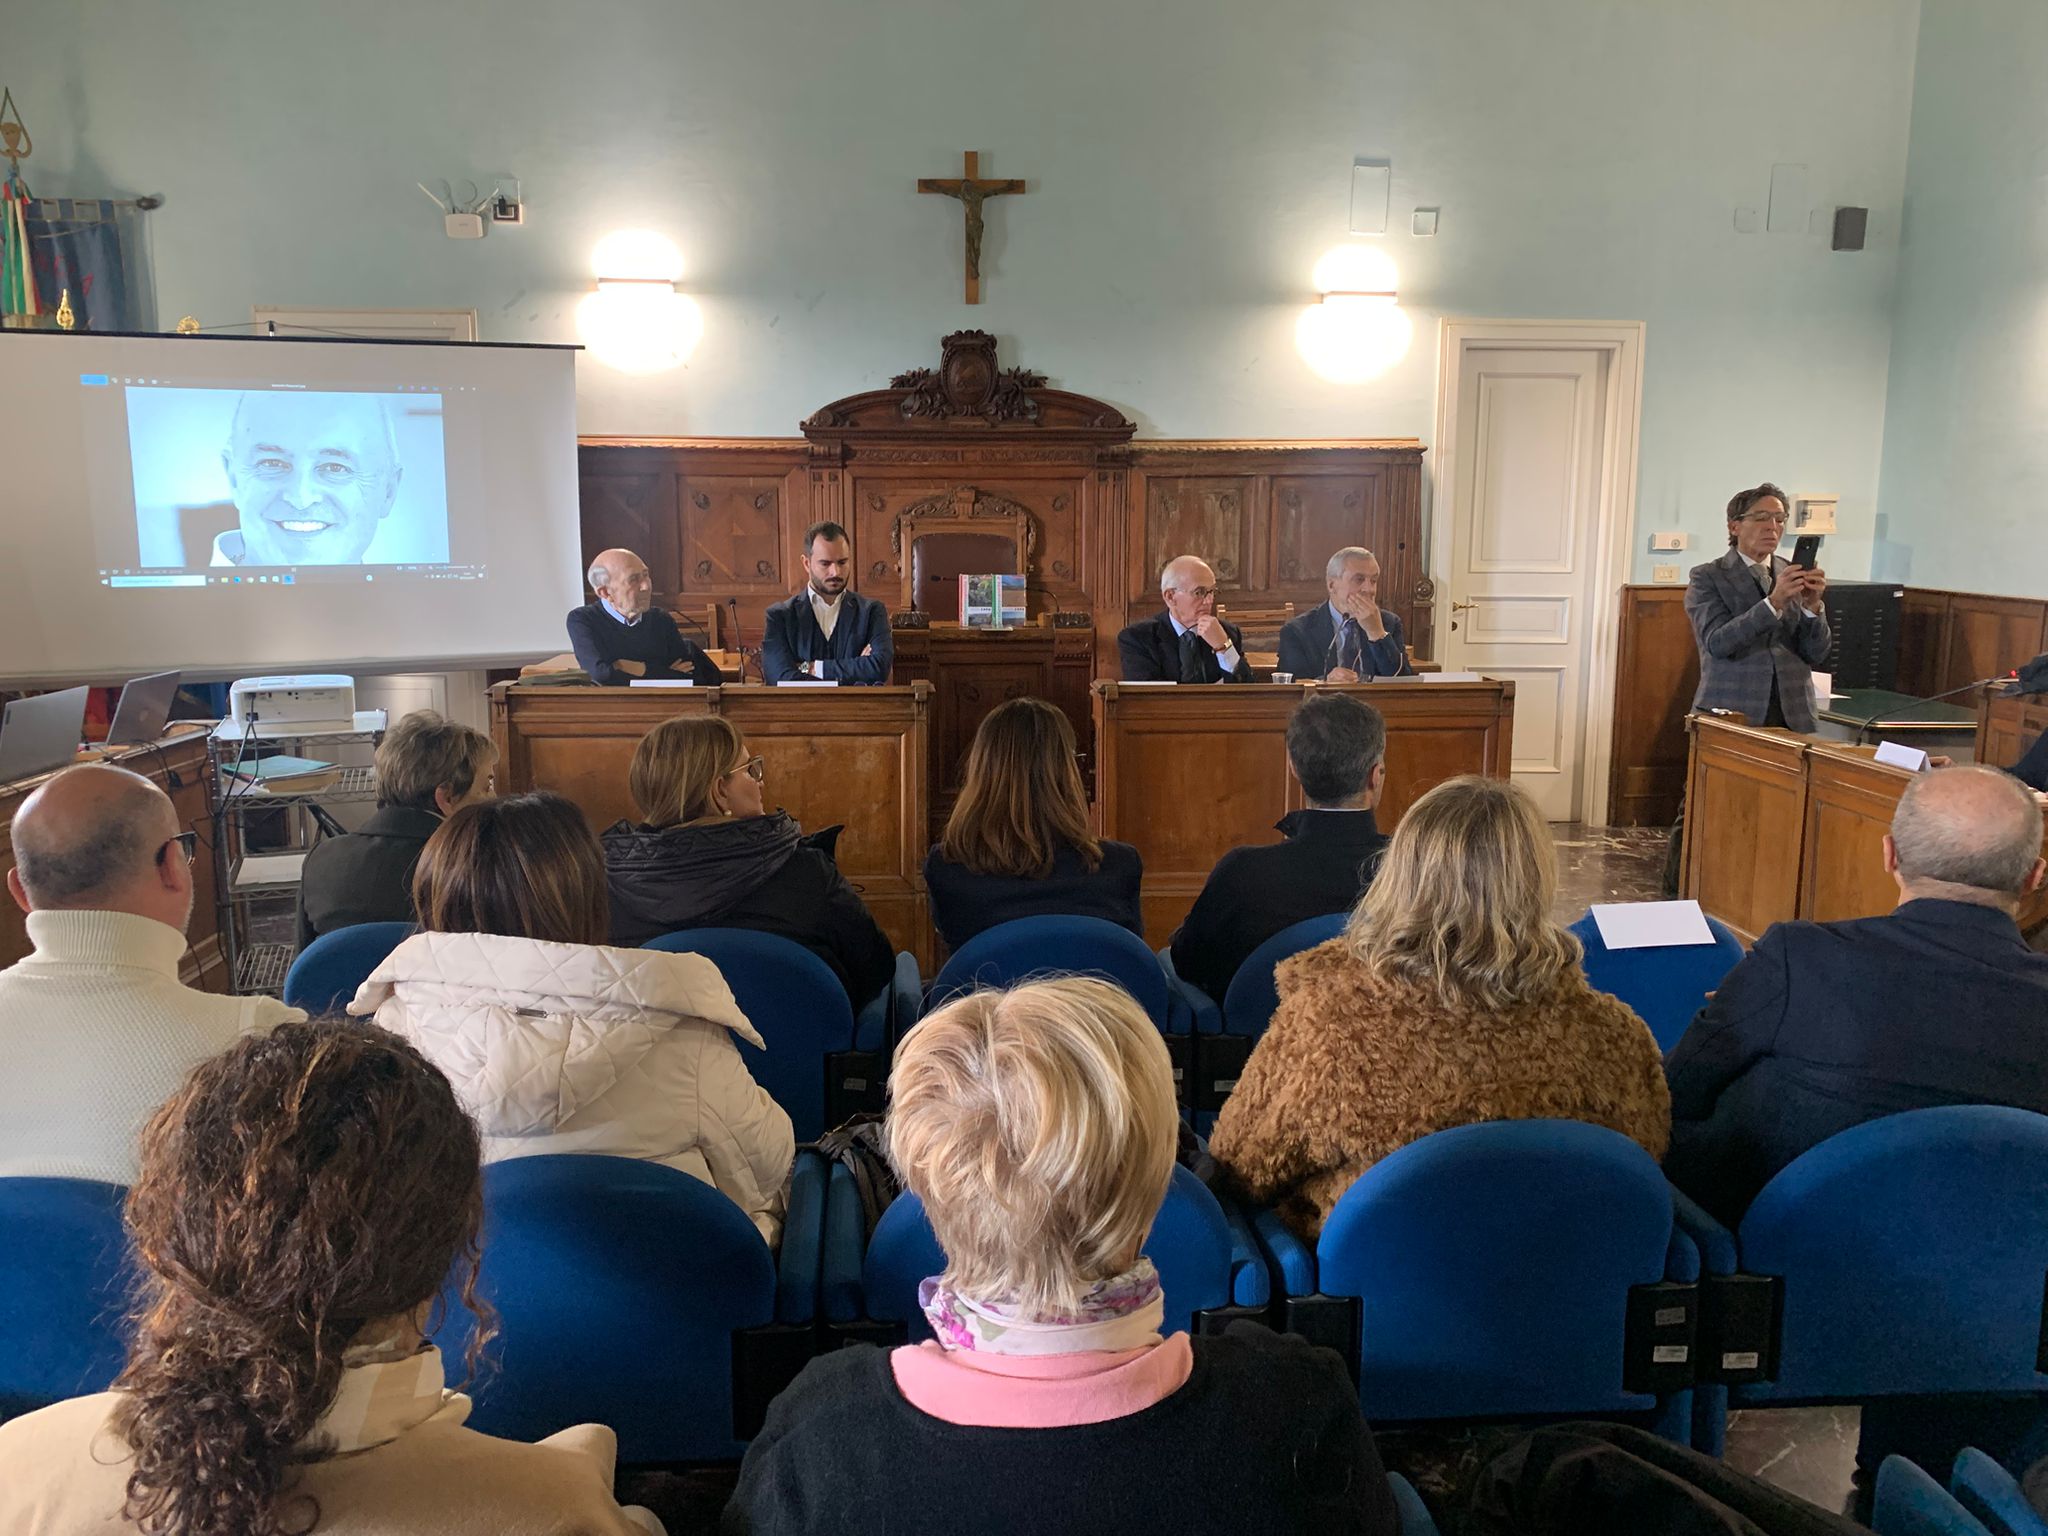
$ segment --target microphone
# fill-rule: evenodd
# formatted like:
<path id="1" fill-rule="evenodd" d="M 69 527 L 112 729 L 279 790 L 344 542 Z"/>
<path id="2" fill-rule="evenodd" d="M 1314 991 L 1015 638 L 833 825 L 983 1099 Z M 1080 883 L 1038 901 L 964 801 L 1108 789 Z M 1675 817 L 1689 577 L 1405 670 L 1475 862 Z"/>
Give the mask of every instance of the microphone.
<path id="1" fill-rule="evenodd" d="M 2010 672 L 1982 679 L 1974 680 L 1961 686 L 1915 701 L 1919 703 L 1935 702 L 1961 695 L 1990 684 L 2004 680 L 2014 674 Z M 1886 723 L 1887 718 L 1882 712 L 1863 721 L 1853 739 L 1853 744 L 1863 744 L 1865 733 L 1875 726 Z"/>
<path id="2" fill-rule="evenodd" d="M 746 659 L 747 655 L 736 597 L 728 596 L 727 604 L 732 623 L 734 638 L 734 648 L 740 656 L 738 681 L 743 685 L 746 681 Z M 761 679 L 765 683 L 765 674 Z"/>

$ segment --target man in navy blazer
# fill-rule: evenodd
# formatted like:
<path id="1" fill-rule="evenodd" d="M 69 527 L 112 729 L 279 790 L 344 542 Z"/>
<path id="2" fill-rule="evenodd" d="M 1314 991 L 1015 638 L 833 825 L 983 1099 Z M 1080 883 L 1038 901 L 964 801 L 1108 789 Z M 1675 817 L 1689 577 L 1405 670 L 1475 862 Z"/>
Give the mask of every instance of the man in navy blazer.
<path id="1" fill-rule="evenodd" d="M 1788 500 L 1776 486 L 1766 483 L 1732 497 L 1726 512 L 1730 547 L 1726 556 L 1692 568 L 1685 604 L 1700 654 L 1700 679 L 1692 709 L 1728 709 L 1742 713 L 1753 725 L 1779 726 L 1810 733 L 1817 729 L 1810 669 L 1826 665 L 1833 640 L 1822 605 L 1827 580 L 1822 570 L 1805 571 L 1774 555 L 1788 520 Z"/>
<path id="2" fill-rule="evenodd" d="M 1165 607 L 1160 614 L 1125 627 L 1117 638 L 1124 681 L 1193 683 L 1239 683 L 1252 681 L 1252 669 L 1244 656 L 1241 630 L 1216 617 L 1216 579 L 1211 568 L 1197 556 L 1183 555 L 1168 562 L 1161 574 L 1161 594 Z"/>
<path id="3" fill-rule="evenodd" d="M 2048 956 L 2031 951 L 2014 920 L 2019 900 L 2042 885 L 2043 814 L 2033 795 L 2008 774 L 1981 766 L 1935 768 L 1914 779 L 1899 801 L 1882 853 L 1902 899 L 1891 915 L 1843 922 L 1775 923 L 1723 982 L 1666 1059 L 1674 1126 L 1665 1168 L 1671 1180 L 1723 1221 L 1734 1224 L 1768 1181 L 1803 1152 L 1858 1123 L 1906 1110 L 1952 1104 L 2005 1104 L 2048 1114 Z"/>
<path id="4" fill-rule="evenodd" d="M 872 686 L 888 684 L 893 664 L 893 640 L 886 604 L 848 590 L 853 555 L 846 530 L 834 521 L 815 523 L 806 533 L 803 561 L 807 579 L 805 590 L 767 609 L 762 652 L 763 681 L 771 685 L 788 680 L 834 681 L 843 685 Z"/>
<path id="5" fill-rule="evenodd" d="M 1381 676 L 1412 675 L 1399 616 L 1377 604 L 1380 563 L 1371 551 L 1355 546 L 1336 550 L 1325 567 L 1328 602 L 1289 621 L 1280 631 L 1277 669 L 1300 679 L 1312 678 L 1332 682 L 1357 682 Z"/>

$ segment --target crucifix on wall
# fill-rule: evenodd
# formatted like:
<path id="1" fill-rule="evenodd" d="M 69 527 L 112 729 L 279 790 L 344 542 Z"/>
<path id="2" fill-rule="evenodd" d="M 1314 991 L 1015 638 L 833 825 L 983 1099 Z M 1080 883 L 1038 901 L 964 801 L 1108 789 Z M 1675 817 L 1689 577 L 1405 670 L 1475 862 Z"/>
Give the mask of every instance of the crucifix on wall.
<path id="1" fill-rule="evenodd" d="M 960 179 L 919 179 L 917 191 L 948 196 L 962 201 L 965 220 L 965 302 L 971 305 L 980 303 L 980 256 L 984 226 L 982 204 L 989 197 L 1008 194 L 1023 194 L 1027 189 L 1022 179 L 988 180 L 978 179 L 978 151 L 964 151 L 964 173 Z"/>

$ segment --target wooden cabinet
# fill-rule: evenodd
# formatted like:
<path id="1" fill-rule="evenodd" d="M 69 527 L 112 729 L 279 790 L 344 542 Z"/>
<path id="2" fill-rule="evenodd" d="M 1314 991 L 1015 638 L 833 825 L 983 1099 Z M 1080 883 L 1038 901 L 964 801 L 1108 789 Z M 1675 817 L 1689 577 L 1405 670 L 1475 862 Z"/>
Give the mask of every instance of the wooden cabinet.
<path id="1" fill-rule="evenodd" d="M 1685 588 L 1670 586 L 1629 586 L 1622 591 L 1608 820 L 1617 826 L 1663 826 L 1675 821 L 1684 789 L 1687 739 L 1684 723 L 1699 684 L 1699 659 L 1684 605 Z"/>
<path id="2" fill-rule="evenodd" d="M 1904 601 L 1898 690 L 1926 697 L 1961 688 L 1975 680 L 2003 674 L 2048 649 L 2048 600 L 1908 587 Z"/>
<path id="3" fill-rule="evenodd" d="M 2012 768 L 2044 731 L 2048 731 L 2048 695 L 2023 695 L 1987 689 L 1980 699 L 1975 757 L 1978 762 L 2000 768 Z"/>

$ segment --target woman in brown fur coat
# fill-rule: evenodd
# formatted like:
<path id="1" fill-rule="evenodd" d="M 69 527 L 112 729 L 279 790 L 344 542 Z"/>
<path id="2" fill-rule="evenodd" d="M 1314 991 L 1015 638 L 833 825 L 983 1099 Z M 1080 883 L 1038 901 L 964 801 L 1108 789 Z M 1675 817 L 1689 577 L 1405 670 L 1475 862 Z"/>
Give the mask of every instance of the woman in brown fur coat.
<path id="1" fill-rule="evenodd" d="M 1377 1159 L 1434 1132 L 1479 1121 L 1566 1117 L 1602 1125 L 1630 1136 L 1661 1161 L 1671 1132 L 1669 1096 L 1658 1049 L 1646 1024 L 1620 1001 L 1591 989 L 1581 971 L 1579 942 L 1549 916 L 1556 880 L 1552 838 L 1532 798 L 1508 782 L 1463 776 L 1430 790 L 1401 818 L 1375 880 L 1341 936 L 1284 962 L 1277 972 L 1280 1006 L 1218 1118 L 1211 1149 L 1236 1188 L 1257 1203 L 1273 1205 L 1291 1228 L 1312 1241 L 1340 1197 Z"/>

